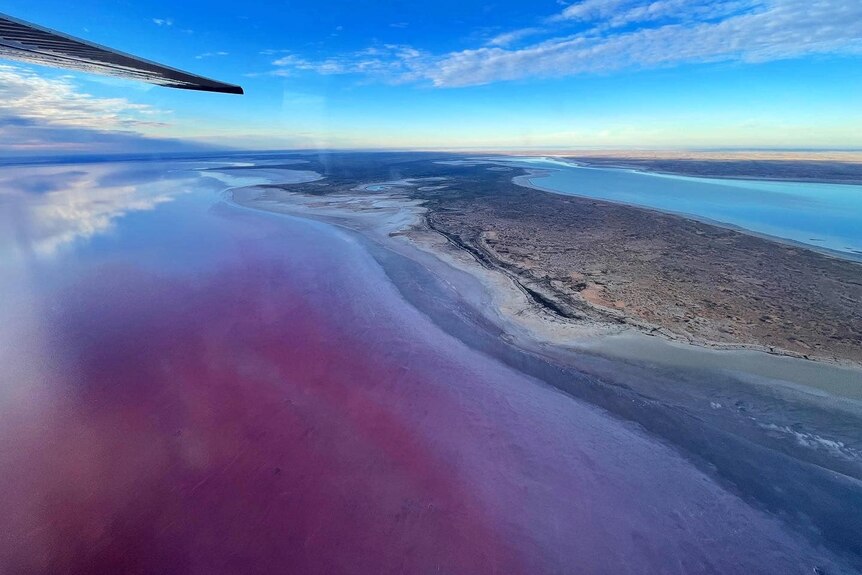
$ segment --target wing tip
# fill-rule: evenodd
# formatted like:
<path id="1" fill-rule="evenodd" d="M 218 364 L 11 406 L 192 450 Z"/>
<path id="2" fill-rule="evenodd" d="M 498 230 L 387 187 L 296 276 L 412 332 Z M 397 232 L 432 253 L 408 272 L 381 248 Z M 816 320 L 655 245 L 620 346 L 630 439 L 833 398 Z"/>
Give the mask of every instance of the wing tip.
<path id="1" fill-rule="evenodd" d="M 199 91 L 219 93 L 240 95 L 244 95 L 244 90 L 241 86 L 226 84 L 213 85 L 201 84 L 162 84 L 163 87 L 195 91 Z"/>

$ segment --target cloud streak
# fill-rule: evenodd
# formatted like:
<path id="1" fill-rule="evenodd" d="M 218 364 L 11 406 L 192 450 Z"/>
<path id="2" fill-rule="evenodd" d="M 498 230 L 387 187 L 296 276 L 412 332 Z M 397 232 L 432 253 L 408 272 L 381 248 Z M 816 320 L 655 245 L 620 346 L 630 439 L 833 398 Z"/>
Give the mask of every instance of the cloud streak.
<path id="1" fill-rule="evenodd" d="M 500 34 L 492 38 L 487 44 L 491 46 L 507 46 L 526 38 L 532 36 L 538 35 L 544 32 L 542 29 L 537 27 L 531 27 L 529 28 L 524 28 Z"/>
<path id="2" fill-rule="evenodd" d="M 394 83 L 403 83 L 420 80 L 423 74 L 433 63 L 430 54 L 406 45 L 392 44 L 384 44 L 356 52 L 315 60 L 288 53 L 273 61 L 275 69 L 269 74 L 279 76 L 293 76 L 303 72 L 311 72 L 321 75 L 341 75 L 354 74 Z"/>
<path id="3" fill-rule="evenodd" d="M 427 76 L 435 86 L 459 86 L 525 78 L 529 76 L 550 77 L 627 69 L 722 61 L 761 62 L 815 54 L 862 54 L 862 4 L 840 0 L 775 0 L 739 13 L 696 23 L 676 22 L 639 28 L 631 31 L 606 33 L 592 30 L 562 38 L 556 38 L 517 50 L 486 48 L 453 53 L 439 60 L 434 68 L 427 70 Z M 636 5 L 629 10 L 608 15 L 593 9 L 577 13 L 582 17 L 598 18 L 601 24 L 619 26 L 636 21 L 649 22 L 674 15 L 675 0 L 668 0 L 648 5 Z M 689 5 L 684 9 L 702 13 L 721 14 L 738 8 L 739 3 L 725 3 Z"/>

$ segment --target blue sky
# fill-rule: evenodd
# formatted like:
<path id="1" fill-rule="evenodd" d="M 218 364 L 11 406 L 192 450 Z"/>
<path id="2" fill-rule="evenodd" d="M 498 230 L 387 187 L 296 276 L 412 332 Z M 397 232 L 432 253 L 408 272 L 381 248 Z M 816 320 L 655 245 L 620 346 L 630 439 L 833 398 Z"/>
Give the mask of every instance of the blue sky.
<path id="1" fill-rule="evenodd" d="M 0 63 L 0 147 L 13 152 L 178 149 L 196 143 L 255 148 L 324 147 L 684 148 L 733 147 L 862 148 L 862 2 L 851 0 L 542 0 L 400 2 L 363 0 L 345 1 L 103 1 L 69 0 L 0 0 L 0 11 L 173 66 L 245 86 L 246 97 L 180 91 L 79 74 Z"/>

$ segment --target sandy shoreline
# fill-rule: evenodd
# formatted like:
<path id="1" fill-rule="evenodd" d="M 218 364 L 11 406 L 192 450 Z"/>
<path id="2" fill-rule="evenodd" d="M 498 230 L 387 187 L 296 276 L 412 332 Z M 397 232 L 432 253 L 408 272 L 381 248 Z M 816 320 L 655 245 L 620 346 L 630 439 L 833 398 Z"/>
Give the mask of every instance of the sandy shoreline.
<path id="1" fill-rule="evenodd" d="M 818 366 L 819 379 L 823 379 L 822 391 L 830 393 L 840 387 L 839 395 L 862 401 L 862 369 L 854 362 L 822 358 L 804 358 L 800 353 L 753 344 L 732 344 L 689 338 L 635 319 L 600 321 L 590 317 L 565 318 L 553 313 L 535 300 L 535 293 L 527 293 L 521 283 L 498 267 L 485 264 L 451 239 L 427 226 L 425 203 L 400 192 L 398 188 L 428 186 L 428 182 L 402 180 L 361 185 L 354 192 L 314 196 L 272 187 L 246 187 L 230 190 L 230 198 L 240 206 L 319 220 L 357 232 L 386 248 L 420 263 L 436 275 L 458 286 L 458 291 L 473 305 L 486 311 L 489 318 L 503 330 L 509 340 L 523 349 L 554 354 L 553 350 L 587 351 L 631 360 L 654 361 L 664 358 L 671 364 L 706 365 L 720 366 L 728 361 L 744 371 L 805 386 L 812 385 L 810 363 Z M 587 300 L 602 314 L 609 313 L 607 308 Z"/>
<path id="2" fill-rule="evenodd" d="M 565 322 L 531 300 L 520 286 L 501 270 L 483 266 L 471 255 L 441 234 L 428 228 L 425 222 L 426 207 L 421 202 L 393 192 L 360 193 L 355 195 L 335 194 L 319 197 L 269 188 L 248 187 L 231 190 L 232 201 L 245 207 L 310 218 L 356 231 L 399 254 L 419 261 L 434 272 L 451 279 L 452 271 L 460 272 L 478 281 L 486 291 L 487 301 L 473 303 L 491 304 L 488 308 L 507 329 L 513 339 L 527 338 L 545 345 L 572 345 L 589 340 L 599 335 L 617 334 L 626 331 L 627 327 L 585 319 L 577 323 Z M 385 184 L 369 184 L 363 187 L 385 185 L 395 188 L 405 182 L 393 182 Z"/>

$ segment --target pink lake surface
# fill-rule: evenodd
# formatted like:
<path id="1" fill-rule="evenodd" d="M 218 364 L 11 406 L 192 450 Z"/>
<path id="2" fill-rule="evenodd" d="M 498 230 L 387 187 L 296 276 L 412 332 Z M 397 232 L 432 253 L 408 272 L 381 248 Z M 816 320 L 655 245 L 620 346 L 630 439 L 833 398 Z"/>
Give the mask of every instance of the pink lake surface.
<path id="1" fill-rule="evenodd" d="M 227 206 L 215 189 L 190 174 L 164 179 L 158 166 L 132 175 L 128 165 L 3 170 L 0 302 L 0 573 L 612 573 L 811 573 L 815 564 L 842 572 L 832 557 L 717 485 L 671 449 L 645 433 L 465 346 L 409 305 L 357 239 L 325 225 Z M 36 194 L 10 183 L 36 177 L 54 183 Z M 105 191 L 94 208 L 86 195 L 96 184 Z M 89 183 L 70 195 L 69 188 L 83 176 Z"/>

